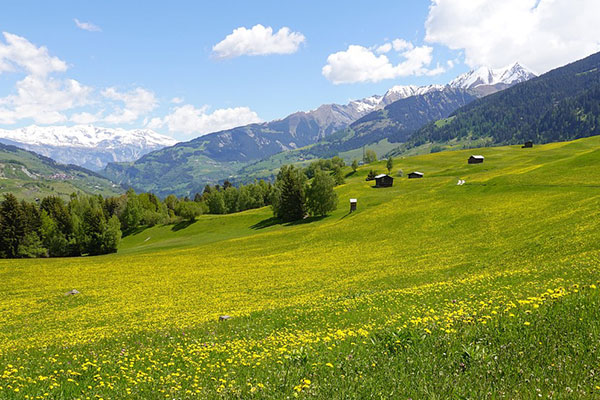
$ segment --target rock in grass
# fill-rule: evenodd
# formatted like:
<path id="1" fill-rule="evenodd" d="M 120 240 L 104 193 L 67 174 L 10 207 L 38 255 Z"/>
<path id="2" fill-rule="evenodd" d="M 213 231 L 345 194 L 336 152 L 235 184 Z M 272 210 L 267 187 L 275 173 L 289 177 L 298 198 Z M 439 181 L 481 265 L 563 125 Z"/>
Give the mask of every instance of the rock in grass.
<path id="1" fill-rule="evenodd" d="M 232 318 L 231 316 L 227 315 L 221 315 L 223 316 L 219 316 L 219 322 L 228 320 Z"/>
<path id="2" fill-rule="evenodd" d="M 66 293 L 65 292 L 65 296 L 76 295 L 80 293 L 78 290 L 74 289 L 70 291 Z"/>

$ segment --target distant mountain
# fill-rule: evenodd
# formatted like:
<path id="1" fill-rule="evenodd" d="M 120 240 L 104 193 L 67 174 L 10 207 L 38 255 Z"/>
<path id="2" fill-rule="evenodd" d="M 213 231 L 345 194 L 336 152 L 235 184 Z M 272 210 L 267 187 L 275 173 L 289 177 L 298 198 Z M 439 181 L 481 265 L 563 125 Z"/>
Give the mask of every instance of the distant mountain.
<path id="1" fill-rule="evenodd" d="M 234 178 L 244 167 L 284 152 L 294 152 L 309 157 L 329 156 L 387 138 L 391 141 L 403 142 L 416 130 L 428 122 L 445 117 L 455 110 L 482 95 L 480 86 L 484 85 L 487 92 L 501 90 L 500 85 L 509 86 L 532 75 L 517 63 L 502 70 L 491 70 L 492 78 L 486 80 L 468 79 L 476 75 L 475 70 L 463 75 L 448 85 L 410 86 L 394 86 L 381 96 L 375 95 L 343 105 L 327 104 L 311 111 L 294 113 L 280 120 L 244 126 L 209 134 L 150 153 L 131 163 L 109 163 L 102 173 L 114 181 L 129 185 L 138 190 L 153 191 L 158 194 L 188 194 L 202 189 L 205 183 Z"/>
<path id="2" fill-rule="evenodd" d="M 486 67 L 481 67 L 463 74 L 451 81 L 447 86 L 474 91 L 478 94 L 485 95 L 495 92 L 528 80 L 536 76 L 529 70 L 516 62 L 503 68 L 493 69 Z"/>
<path id="3" fill-rule="evenodd" d="M 445 143 L 451 140 L 475 140 L 485 138 L 492 144 L 514 144 L 529 140 L 539 143 L 568 140 L 600 134 L 600 52 L 586 58 L 554 70 L 505 90 L 477 100 L 459 109 L 447 119 L 426 125 L 411 137 L 406 146 L 414 147 L 430 143 Z"/>
<path id="4" fill-rule="evenodd" d="M 430 91 L 423 94 L 415 95 L 395 101 L 384 108 L 370 113 L 354 122 L 347 128 L 305 149 L 303 158 L 313 157 L 331 157 L 337 154 L 386 139 L 390 142 L 404 142 L 418 129 L 429 122 L 445 118 L 457 109 L 478 98 L 469 91 L 446 86 L 443 90 Z"/>
<path id="5" fill-rule="evenodd" d="M 133 161 L 150 152 L 165 147 L 174 145 L 176 140 L 147 129 L 124 130 L 81 125 L 77 126 L 52 126 L 42 127 L 33 125 L 28 127 L 11 130 L 0 129 L 0 142 L 17 146 L 51 158 L 61 163 L 79 165 L 94 170 L 99 170 L 104 168 L 108 162 Z"/>
<path id="6" fill-rule="evenodd" d="M 80 192 L 90 194 L 115 195 L 124 192 L 124 189 L 98 174 L 78 166 L 60 164 L 49 158 L 11 145 L 0 144 L 0 193 L 14 193 L 17 197 L 31 200 L 51 195 L 57 195 L 67 199 L 72 192 Z"/>

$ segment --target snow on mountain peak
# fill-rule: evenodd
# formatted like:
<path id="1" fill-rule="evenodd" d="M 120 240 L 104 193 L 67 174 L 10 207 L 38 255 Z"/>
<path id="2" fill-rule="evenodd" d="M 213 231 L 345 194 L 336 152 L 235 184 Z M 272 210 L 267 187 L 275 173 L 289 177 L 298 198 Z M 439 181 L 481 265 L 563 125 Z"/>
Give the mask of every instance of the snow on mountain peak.
<path id="1" fill-rule="evenodd" d="M 492 85 L 502 84 L 511 85 L 525 81 L 536 76 L 531 71 L 517 62 L 515 62 L 503 68 L 492 69 L 487 67 L 480 67 L 476 70 L 472 70 L 458 77 L 450 82 L 449 85 L 454 88 L 471 89 L 484 85 Z"/>
<path id="2" fill-rule="evenodd" d="M 11 140 L 19 143 L 42 146 L 46 145 L 62 147 L 95 148 L 99 146 L 110 148 L 126 145 L 144 147 L 161 147 L 174 145 L 177 141 L 172 138 L 159 134 L 149 129 L 139 129 L 127 130 L 120 128 L 105 128 L 89 125 L 61 126 L 49 126 L 43 127 L 33 125 L 12 130 L 0 129 L 0 138 Z"/>

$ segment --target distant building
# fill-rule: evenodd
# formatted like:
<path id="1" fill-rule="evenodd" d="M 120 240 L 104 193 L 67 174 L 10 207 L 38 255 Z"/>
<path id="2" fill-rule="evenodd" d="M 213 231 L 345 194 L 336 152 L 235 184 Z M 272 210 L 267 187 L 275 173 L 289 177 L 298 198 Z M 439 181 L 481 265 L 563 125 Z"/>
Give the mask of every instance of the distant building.
<path id="1" fill-rule="evenodd" d="M 533 146 L 533 142 L 531 141 L 526 141 L 522 147 L 523 148 L 532 148 Z"/>
<path id="2" fill-rule="evenodd" d="M 382 174 L 375 176 L 375 178 L 376 183 L 375 187 L 391 187 L 393 184 L 393 177 L 390 176 L 386 174 Z"/>
<path id="3" fill-rule="evenodd" d="M 356 211 L 357 207 L 357 199 L 350 199 L 350 212 Z"/>
<path id="4" fill-rule="evenodd" d="M 484 156 L 480 155 L 471 155 L 468 160 L 468 164 L 474 164 L 483 163 L 484 159 Z"/>
<path id="5" fill-rule="evenodd" d="M 417 178 L 421 178 L 425 175 L 423 173 L 416 171 L 409 173 L 408 176 L 409 179 Z"/>

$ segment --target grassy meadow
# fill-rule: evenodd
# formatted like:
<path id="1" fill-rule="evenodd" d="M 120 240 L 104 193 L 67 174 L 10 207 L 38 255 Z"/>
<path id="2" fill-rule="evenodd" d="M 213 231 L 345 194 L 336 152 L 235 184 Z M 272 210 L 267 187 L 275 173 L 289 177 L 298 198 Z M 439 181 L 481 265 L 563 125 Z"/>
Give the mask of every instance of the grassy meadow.
<path id="1" fill-rule="evenodd" d="M 289 224 L 276 223 L 269 207 L 228 215 L 203 215 L 195 223 L 152 227 L 124 238 L 117 254 L 96 257 L 0 261 L 0 399 L 55 399 L 358 398 L 442 399 L 453 398 L 600 398 L 600 251 L 600 136 L 571 142 L 547 144 L 528 149 L 513 146 L 455 151 L 394 159 L 394 187 L 376 190 L 365 178 L 370 168 L 385 173 L 385 161 L 362 167 L 336 189 L 341 204 L 330 216 Z M 400 169 L 406 174 L 417 169 L 426 175 L 422 180 L 397 176 Z M 469 154 L 484 154 L 484 164 L 467 165 Z M 349 215 L 349 198 L 358 198 L 358 211 Z M 64 296 L 71 288 L 82 292 L 77 296 Z M 219 315 L 230 315 L 232 319 L 218 323 Z"/>

